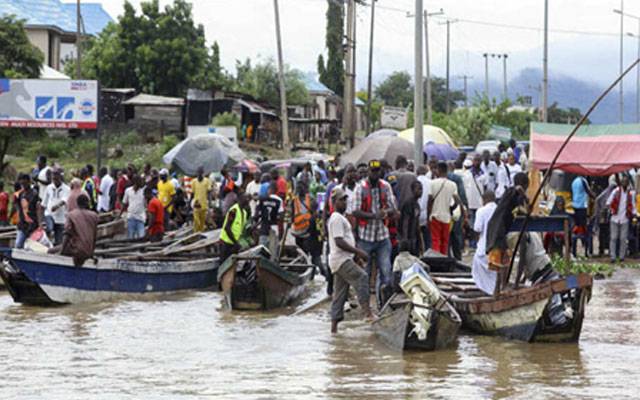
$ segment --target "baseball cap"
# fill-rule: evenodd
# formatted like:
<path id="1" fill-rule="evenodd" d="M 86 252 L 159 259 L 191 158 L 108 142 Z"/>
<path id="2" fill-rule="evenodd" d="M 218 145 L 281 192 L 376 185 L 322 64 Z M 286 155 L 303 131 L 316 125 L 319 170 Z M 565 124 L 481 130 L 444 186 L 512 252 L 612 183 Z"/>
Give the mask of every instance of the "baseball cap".
<path id="1" fill-rule="evenodd" d="M 168 177 L 169 173 L 168 169 L 164 168 L 163 168 L 159 171 L 159 175 L 167 175 Z"/>
<path id="2" fill-rule="evenodd" d="M 370 169 L 377 169 L 381 168 L 381 164 L 379 160 L 370 160 L 368 165 Z"/>
<path id="3" fill-rule="evenodd" d="M 473 162 L 471 160 L 467 159 L 463 162 L 463 167 L 466 168 L 471 168 L 473 164 Z"/>
<path id="4" fill-rule="evenodd" d="M 339 187 L 337 187 L 333 189 L 331 195 L 331 200 L 334 201 L 338 199 L 341 199 L 348 196 L 345 191 L 341 188 Z"/>

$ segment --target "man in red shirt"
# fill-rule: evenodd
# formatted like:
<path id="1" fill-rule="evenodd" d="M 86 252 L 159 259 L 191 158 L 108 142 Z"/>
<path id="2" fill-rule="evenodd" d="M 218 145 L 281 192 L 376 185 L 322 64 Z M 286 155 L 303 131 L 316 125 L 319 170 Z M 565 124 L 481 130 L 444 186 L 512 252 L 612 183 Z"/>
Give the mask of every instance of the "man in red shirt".
<path id="1" fill-rule="evenodd" d="M 9 196 L 4 190 L 4 183 L 0 180 L 0 226 L 8 226 L 9 208 Z"/>
<path id="2" fill-rule="evenodd" d="M 287 188 L 287 184 L 286 179 L 279 174 L 277 168 L 273 168 L 270 172 L 272 179 L 276 184 L 276 195 L 280 197 L 284 201 L 286 200 Z"/>
<path id="3" fill-rule="evenodd" d="M 145 199 L 147 200 L 147 210 L 148 214 L 147 221 L 148 221 L 147 236 L 148 240 L 155 242 L 162 241 L 164 233 L 164 208 L 160 200 L 153 195 L 152 189 L 148 187 L 144 192 Z"/>

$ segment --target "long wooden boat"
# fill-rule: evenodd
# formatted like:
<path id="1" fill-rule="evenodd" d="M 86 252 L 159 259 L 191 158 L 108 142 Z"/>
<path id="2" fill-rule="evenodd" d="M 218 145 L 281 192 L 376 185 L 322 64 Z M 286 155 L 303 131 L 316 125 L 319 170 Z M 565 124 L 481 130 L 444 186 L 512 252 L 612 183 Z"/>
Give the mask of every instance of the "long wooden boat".
<path id="1" fill-rule="evenodd" d="M 307 283 L 313 278 L 314 268 L 306 255 L 297 247 L 286 247 L 285 256 L 281 258 L 279 263 L 271 260 L 269 252 L 262 246 L 258 246 L 230 257 L 220 266 L 218 273 L 218 279 L 228 307 L 235 310 L 267 310 L 286 306 L 300 299 L 305 295 Z"/>
<path id="2" fill-rule="evenodd" d="M 0 274 L 15 302 L 38 305 L 88 303 L 108 301 L 124 298 L 135 298 L 155 296 L 189 290 L 214 288 L 217 284 L 218 257 L 195 259 L 187 257 L 150 257 L 143 259 L 126 259 L 122 258 L 87 260 L 82 267 L 75 267 L 70 257 L 39 253 L 31 251 L 5 248 L 0 250 L 3 259 L 0 265 Z"/>
<path id="3" fill-rule="evenodd" d="M 577 342 L 580 337 L 586 305 L 590 299 L 593 282 L 590 274 L 579 274 L 556 278 L 532 286 L 507 289 L 496 296 L 489 296 L 476 287 L 470 272 L 460 272 L 460 263 L 450 260 L 451 271 L 431 273 L 432 278 L 461 316 L 463 329 L 476 333 L 501 336 L 510 339 L 532 342 Z"/>

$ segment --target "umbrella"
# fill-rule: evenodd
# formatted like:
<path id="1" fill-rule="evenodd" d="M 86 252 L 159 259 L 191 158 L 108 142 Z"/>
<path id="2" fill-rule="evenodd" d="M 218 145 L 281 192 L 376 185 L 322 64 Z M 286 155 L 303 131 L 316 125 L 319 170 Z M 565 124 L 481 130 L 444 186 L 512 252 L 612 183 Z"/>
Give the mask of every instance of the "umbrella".
<path id="1" fill-rule="evenodd" d="M 456 147 L 454 142 L 448 134 L 442 129 L 438 127 L 430 125 L 423 125 L 423 144 L 427 144 L 429 142 L 433 142 L 437 144 L 447 144 L 455 148 Z M 399 136 L 413 143 L 414 141 L 414 128 L 411 128 L 400 132 Z"/>
<path id="2" fill-rule="evenodd" d="M 379 137 L 395 137 L 399 136 L 400 132 L 396 130 L 390 129 L 382 129 L 375 131 L 370 134 L 363 139 L 367 140 Z"/>
<path id="3" fill-rule="evenodd" d="M 341 166 L 351 163 L 355 165 L 367 162 L 374 159 L 388 161 L 392 166 L 398 155 L 403 155 L 410 159 L 414 154 L 414 147 L 412 143 L 399 137 L 384 136 L 367 140 L 361 142 L 346 153 L 341 157 L 340 162 Z"/>
<path id="4" fill-rule="evenodd" d="M 423 147 L 423 151 L 428 158 L 435 157 L 440 161 L 445 161 L 454 160 L 458 158 L 459 153 L 456 149 L 451 146 L 447 144 L 440 144 L 429 142 Z"/>
<path id="5" fill-rule="evenodd" d="M 240 148 L 224 136 L 217 134 L 208 134 L 187 138 L 181 142 L 163 156 L 163 160 L 165 164 L 172 165 L 180 170 L 185 174 L 191 176 L 195 176 L 199 167 L 204 167 L 204 173 L 208 175 L 212 172 L 218 172 L 224 167 L 230 167 L 247 158 Z"/>
<path id="6" fill-rule="evenodd" d="M 258 165 L 253 161 L 249 159 L 246 159 L 233 166 L 233 169 L 238 172 L 247 173 L 251 173 L 253 174 L 260 170 L 259 169 Z"/>

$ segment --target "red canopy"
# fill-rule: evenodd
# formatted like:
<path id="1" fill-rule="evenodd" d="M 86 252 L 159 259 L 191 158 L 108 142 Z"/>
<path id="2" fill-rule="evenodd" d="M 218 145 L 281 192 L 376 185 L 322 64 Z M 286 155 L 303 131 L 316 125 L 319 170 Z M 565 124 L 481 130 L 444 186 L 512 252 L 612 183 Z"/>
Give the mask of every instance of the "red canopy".
<path id="1" fill-rule="evenodd" d="M 640 124 L 620 124 L 616 125 L 586 125 L 581 127 L 565 148 L 558 159 L 555 168 L 572 173 L 589 176 L 604 176 L 628 170 L 640 166 Z M 530 159 L 536 169 L 547 169 L 564 141 L 575 125 L 561 124 L 531 123 L 531 136 Z"/>

